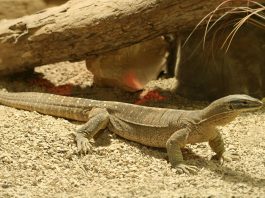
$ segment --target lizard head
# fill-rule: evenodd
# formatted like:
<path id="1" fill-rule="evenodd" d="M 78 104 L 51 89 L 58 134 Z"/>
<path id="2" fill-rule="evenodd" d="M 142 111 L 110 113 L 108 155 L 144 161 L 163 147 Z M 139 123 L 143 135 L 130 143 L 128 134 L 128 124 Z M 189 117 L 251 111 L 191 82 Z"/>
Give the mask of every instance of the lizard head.
<path id="1" fill-rule="evenodd" d="M 210 105 L 218 107 L 224 111 L 225 113 L 226 111 L 229 112 L 233 111 L 240 112 L 244 111 L 255 110 L 261 108 L 263 105 L 262 101 L 259 100 L 250 96 L 241 94 L 238 94 L 234 95 L 230 95 L 219 99 L 215 101 Z"/>
<path id="2" fill-rule="evenodd" d="M 212 122 L 219 121 L 215 123 L 218 124 L 222 125 L 227 123 L 233 120 L 236 116 L 242 112 L 251 110 L 255 110 L 261 108 L 263 104 L 262 101 L 247 95 L 235 94 L 237 95 L 231 95 L 224 97 L 221 98 L 213 102 L 207 107 L 202 111 L 203 118 L 209 121 L 214 121 Z"/>

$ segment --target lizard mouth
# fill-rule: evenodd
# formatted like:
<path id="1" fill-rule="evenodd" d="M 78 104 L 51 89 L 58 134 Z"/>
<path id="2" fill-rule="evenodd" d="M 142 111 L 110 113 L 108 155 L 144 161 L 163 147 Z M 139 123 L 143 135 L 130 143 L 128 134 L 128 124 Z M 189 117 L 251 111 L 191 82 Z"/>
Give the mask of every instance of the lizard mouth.
<path id="1" fill-rule="evenodd" d="M 257 101 L 246 102 L 248 101 L 243 101 L 239 103 L 233 104 L 232 107 L 233 109 L 237 109 L 241 111 L 247 111 L 256 110 L 262 108 L 263 104 L 263 102 L 259 100 L 255 100 Z"/>

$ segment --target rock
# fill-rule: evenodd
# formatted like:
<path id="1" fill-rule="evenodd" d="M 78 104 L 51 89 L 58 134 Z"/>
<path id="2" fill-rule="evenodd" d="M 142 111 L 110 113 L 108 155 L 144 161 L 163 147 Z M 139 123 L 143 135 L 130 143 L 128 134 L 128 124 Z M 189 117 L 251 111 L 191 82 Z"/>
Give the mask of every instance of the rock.
<path id="1" fill-rule="evenodd" d="M 124 48 L 108 53 L 103 54 L 86 60 L 87 69 L 93 73 L 94 77 L 94 84 L 101 86 L 105 86 L 118 87 L 130 91 L 135 91 L 143 89 L 144 85 L 151 80 L 157 79 L 158 75 L 164 70 L 166 69 L 166 63 L 168 54 L 167 49 L 167 42 L 161 37 L 144 42 L 140 43 Z"/>

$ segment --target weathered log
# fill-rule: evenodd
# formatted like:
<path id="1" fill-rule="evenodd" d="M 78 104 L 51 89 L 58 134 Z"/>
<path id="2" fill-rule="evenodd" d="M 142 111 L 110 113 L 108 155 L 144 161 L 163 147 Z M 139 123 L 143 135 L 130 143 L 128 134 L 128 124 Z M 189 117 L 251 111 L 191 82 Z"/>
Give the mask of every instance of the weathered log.
<path id="1" fill-rule="evenodd" d="M 36 14 L 12 20 L 4 20 L 0 21 L 0 74 L 5 74 L 12 73 L 45 64 L 68 60 L 75 61 L 85 59 L 92 55 L 98 54 L 125 47 L 141 41 L 151 39 L 166 33 L 178 31 L 182 29 L 194 27 L 206 14 L 215 9 L 217 5 L 225 0 L 164 0 L 159 1 L 155 0 L 114 0 L 110 1 L 104 0 L 72 0 L 58 7 L 51 8 Z M 231 1 L 228 5 L 233 4 L 246 5 L 246 1 Z"/>
<path id="2" fill-rule="evenodd" d="M 44 0 L 45 3 L 50 7 L 51 6 L 55 6 L 60 5 L 68 1 L 69 0 Z"/>

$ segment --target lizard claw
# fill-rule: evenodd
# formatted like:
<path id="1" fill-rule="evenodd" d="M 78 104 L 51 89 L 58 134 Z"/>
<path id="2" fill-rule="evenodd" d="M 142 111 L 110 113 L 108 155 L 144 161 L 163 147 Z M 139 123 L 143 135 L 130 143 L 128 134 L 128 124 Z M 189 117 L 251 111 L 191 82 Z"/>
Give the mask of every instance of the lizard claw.
<path id="1" fill-rule="evenodd" d="M 177 171 L 179 174 L 185 173 L 188 174 L 195 174 L 200 170 L 195 166 L 194 166 L 183 164 L 179 164 L 174 167 Z"/>
<path id="2" fill-rule="evenodd" d="M 228 161 L 229 162 L 237 160 L 239 160 L 239 156 L 234 153 L 226 152 L 224 152 L 222 156 L 223 161 Z"/>
<path id="3" fill-rule="evenodd" d="M 84 155 L 88 154 L 91 149 L 91 146 L 88 139 L 83 136 L 77 135 L 76 134 L 77 150 L 79 154 L 84 154 Z"/>

